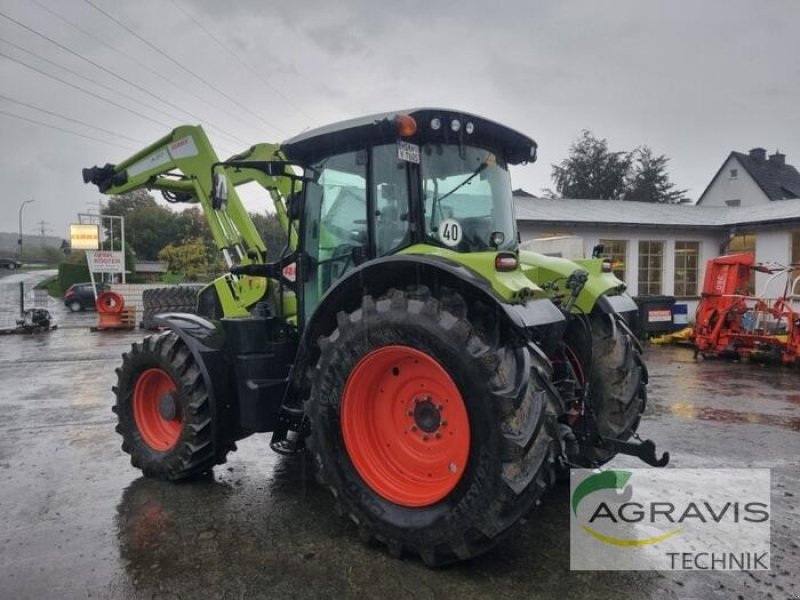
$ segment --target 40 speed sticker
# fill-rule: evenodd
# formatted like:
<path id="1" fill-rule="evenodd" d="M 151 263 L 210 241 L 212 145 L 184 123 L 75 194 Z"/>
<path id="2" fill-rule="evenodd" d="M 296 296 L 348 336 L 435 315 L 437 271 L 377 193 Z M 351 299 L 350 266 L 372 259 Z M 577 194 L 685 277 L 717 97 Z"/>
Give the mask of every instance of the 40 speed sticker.
<path id="1" fill-rule="evenodd" d="M 444 219 L 439 225 L 438 231 L 440 240 L 441 242 L 450 247 L 455 247 L 463 240 L 463 230 L 460 223 L 454 219 Z"/>

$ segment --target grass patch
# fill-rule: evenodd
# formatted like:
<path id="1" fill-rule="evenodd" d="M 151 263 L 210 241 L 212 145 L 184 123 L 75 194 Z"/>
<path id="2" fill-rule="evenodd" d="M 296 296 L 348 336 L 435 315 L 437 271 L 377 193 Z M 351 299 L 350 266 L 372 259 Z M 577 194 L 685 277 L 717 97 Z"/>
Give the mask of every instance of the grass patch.
<path id="1" fill-rule="evenodd" d="M 56 298 L 63 298 L 64 292 L 59 277 L 55 275 L 42 281 L 35 286 L 35 289 L 46 289 L 49 296 Z"/>

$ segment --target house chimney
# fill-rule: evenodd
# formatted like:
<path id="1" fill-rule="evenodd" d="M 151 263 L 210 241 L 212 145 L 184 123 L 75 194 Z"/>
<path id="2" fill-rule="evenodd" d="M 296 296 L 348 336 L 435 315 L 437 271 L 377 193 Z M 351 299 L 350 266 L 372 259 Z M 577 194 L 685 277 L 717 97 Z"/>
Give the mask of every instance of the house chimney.
<path id="1" fill-rule="evenodd" d="M 763 148 L 757 147 L 759 148 L 754 148 L 749 151 L 749 155 L 753 160 L 757 162 L 762 163 L 766 160 L 766 150 Z"/>
<path id="2" fill-rule="evenodd" d="M 779 168 L 785 166 L 785 155 L 776 150 L 775 154 L 769 156 L 769 164 Z"/>

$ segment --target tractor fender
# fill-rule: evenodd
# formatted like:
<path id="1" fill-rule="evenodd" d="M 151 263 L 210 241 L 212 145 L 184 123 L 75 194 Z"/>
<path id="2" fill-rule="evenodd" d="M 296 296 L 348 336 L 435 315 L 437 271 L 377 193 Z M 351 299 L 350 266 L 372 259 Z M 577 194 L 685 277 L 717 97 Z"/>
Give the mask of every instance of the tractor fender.
<path id="1" fill-rule="evenodd" d="M 208 392 L 211 410 L 213 438 L 217 444 L 224 440 L 234 439 L 238 433 L 236 423 L 238 423 L 235 393 L 230 393 L 234 388 L 228 363 L 225 357 L 223 330 L 203 317 L 186 313 L 163 313 L 154 318 L 156 326 L 173 331 L 188 348 L 200 370 Z"/>
<path id="2" fill-rule="evenodd" d="M 638 312 L 638 306 L 631 296 L 625 292 L 617 295 L 609 295 L 605 294 L 599 297 L 596 305 L 599 310 L 606 314 L 623 314 L 634 312 Z"/>
<path id="3" fill-rule="evenodd" d="M 337 326 L 337 314 L 342 311 L 351 312 L 360 307 L 364 295 L 378 296 L 393 288 L 403 289 L 408 286 L 425 285 L 435 294 L 439 288 L 446 287 L 462 295 L 468 303 L 478 301 L 494 308 L 501 322 L 501 332 L 510 336 L 521 346 L 532 340 L 543 345 L 558 340 L 566 327 L 566 315 L 548 299 L 532 299 L 523 304 L 509 304 L 496 294 L 487 280 L 479 274 L 459 263 L 438 257 L 418 255 L 393 255 L 370 261 L 354 269 L 341 278 L 326 292 L 312 316 L 306 323 L 299 343 L 297 361 L 293 369 L 292 382 L 300 385 L 308 368 L 315 364 L 319 354 L 317 342 L 320 336 L 329 335 Z"/>

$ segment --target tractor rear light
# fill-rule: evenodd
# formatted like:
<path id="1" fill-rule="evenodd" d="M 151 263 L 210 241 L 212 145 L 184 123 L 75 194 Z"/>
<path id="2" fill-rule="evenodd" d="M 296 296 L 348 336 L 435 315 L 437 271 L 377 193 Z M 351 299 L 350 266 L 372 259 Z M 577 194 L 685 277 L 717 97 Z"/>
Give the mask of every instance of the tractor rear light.
<path id="1" fill-rule="evenodd" d="M 518 260 L 516 255 L 512 253 L 498 253 L 495 258 L 495 269 L 499 272 L 509 272 L 515 270 L 518 265 Z"/>
<path id="2" fill-rule="evenodd" d="M 613 266 L 611 261 L 609 260 L 603 260 L 602 262 L 601 269 L 603 273 L 611 273 L 613 270 Z"/>
<path id="3" fill-rule="evenodd" d="M 395 117 L 395 124 L 398 135 L 402 137 L 411 137 L 417 132 L 417 124 L 414 118 L 409 115 L 402 114 Z"/>

